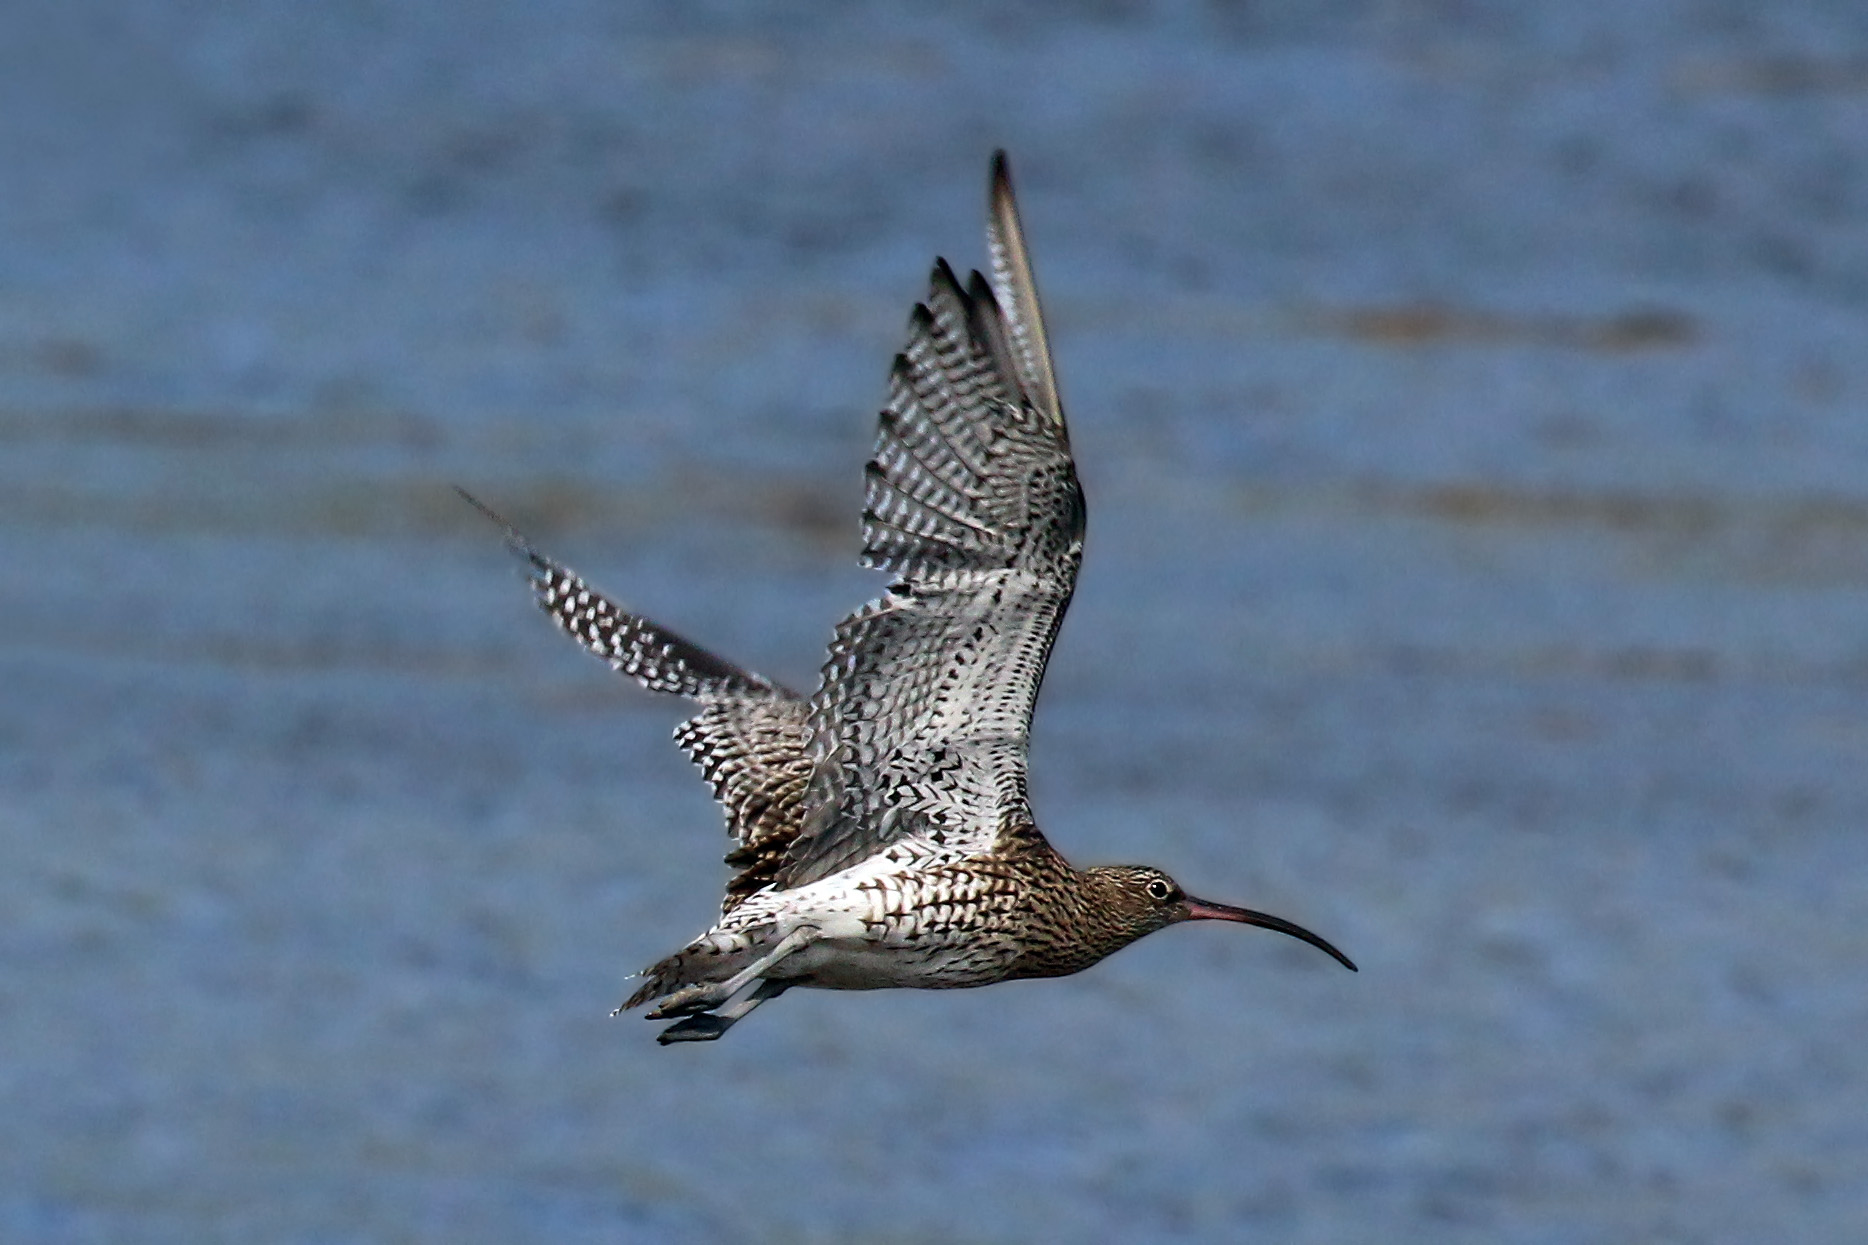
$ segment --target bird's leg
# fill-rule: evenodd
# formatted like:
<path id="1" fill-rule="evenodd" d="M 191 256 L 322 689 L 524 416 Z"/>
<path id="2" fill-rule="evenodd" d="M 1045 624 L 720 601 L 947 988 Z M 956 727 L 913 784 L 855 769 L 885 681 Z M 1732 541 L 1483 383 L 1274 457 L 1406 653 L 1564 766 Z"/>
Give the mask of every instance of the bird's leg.
<path id="1" fill-rule="evenodd" d="M 711 1010 L 723 1004 L 747 985 L 759 978 L 785 958 L 820 938 L 822 930 L 812 925 L 800 925 L 784 936 L 768 951 L 739 972 L 721 982 L 704 982 L 686 987 L 671 994 L 646 1015 L 646 1019 L 657 1020 Z"/>
<path id="2" fill-rule="evenodd" d="M 706 1041 L 718 1039 L 736 1022 L 765 1001 L 778 997 L 793 983 L 761 979 L 730 1000 L 716 1011 L 691 1015 L 663 1030 L 657 1037 L 658 1043 L 663 1045 L 687 1041 Z"/>

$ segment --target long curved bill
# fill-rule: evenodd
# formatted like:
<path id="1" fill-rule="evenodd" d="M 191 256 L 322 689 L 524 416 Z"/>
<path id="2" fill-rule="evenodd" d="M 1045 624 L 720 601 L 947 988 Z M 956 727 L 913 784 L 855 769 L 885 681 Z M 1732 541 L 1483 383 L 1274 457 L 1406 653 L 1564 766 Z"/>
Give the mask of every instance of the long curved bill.
<path id="1" fill-rule="evenodd" d="M 1183 900 L 1187 920 L 1221 920 L 1252 925 L 1283 933 L 1308 943 L 1327 953 L 1351 971 L 1359 971 L 1354 963 L 1330 943 L 1314 933 L 1290 921 L 1258 911 L 1208 902 L 1188 897 Z"/>

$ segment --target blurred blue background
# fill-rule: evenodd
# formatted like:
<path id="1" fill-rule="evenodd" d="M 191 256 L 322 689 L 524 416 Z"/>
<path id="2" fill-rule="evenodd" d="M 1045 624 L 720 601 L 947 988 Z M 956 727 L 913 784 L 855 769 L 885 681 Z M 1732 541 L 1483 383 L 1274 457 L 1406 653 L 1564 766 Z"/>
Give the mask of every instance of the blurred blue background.
<path id="1" fill-rule="evenodd" d="M 0 39 L 0 1143 L 0 1236 L 9 1241 L 1848 1241 L 1868 1222 L 1868 421 L 1868 9 L 1857 3 L 1100 3 L 1063 22 L 1022 4 L 184 3 L 24 2 Z M 1032 777 L 1042 824 L 1074 860 L 1158 862 L 1198 893 L 1302 920 L 1361 961 L 1353 978 L 1298 942 L 1219 926 L 1172 930 L 1075 979 L 948 994 L 791 994 L 714 1046 L 656 1048 L 650 1025 L 606 1017 L 632 972 L 707 924 L 722 880 L 717 812 L 666 734 L 680 715 L 581 656 L 533 611 L 495 533 L 448 490 L 466 484 L 617 596 L 755 667 L 808 687 L 832 623 L 881 586 L 855 566 L 861 469 L 890 358 L 934 254 L 979 265 L 986 159 L 1011 149 L 1092 511 L 1088 565 L 1039 710 Z"/>

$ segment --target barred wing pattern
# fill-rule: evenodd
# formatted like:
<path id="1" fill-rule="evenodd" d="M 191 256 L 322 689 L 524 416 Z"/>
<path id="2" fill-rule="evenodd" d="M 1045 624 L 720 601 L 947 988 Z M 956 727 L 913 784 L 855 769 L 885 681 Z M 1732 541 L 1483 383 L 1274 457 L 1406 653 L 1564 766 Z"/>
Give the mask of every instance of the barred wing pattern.
<path id="1" fill-rule="evenodd" d="M 919 838 L 935 849 L 991 852 L 1003 830 L 1029 823 L 1025 762 L 1030 720 L 1050 650 L 1072 594 L 1082 553 L 1085 513 L 1003 157 L 995 160 L 990 240 L 1004 308 L 977 272 L 964 291 L 944 261 L 936 264 L 927 301 L 912 313 L 909 345 L 894 363 L 889 404 L 881 414 L 874 458 L 866 470 L 864 563 L 899 576 L 884 597 L 839 624 L 810 713 L 811 742 L 817 762 L 806 799 L 808 816 L 779 882 L 794 887 L 833 874 L 902 839 Z"/>
<path id="2" fill-rule="evenodd" d="M 701 770 L 725 812 L 727 828 L 737 843 L 724 859 L 737 870 L 726 891 L 723 914 L 774 880 L 803 821 L 803 799 L 812 768 L 808 745 L 808 703 L 792 691 L 717 656 L 656 623 L 613 604 L 573 572 L 539 552 L 507 522 L 463 490 L 461 495 L 505 529 L 508 545 L 531 565 L 529 579 L 539 606 L 582 647 L 653 692 L 682 695 L 704 706 L 675 730 L 675 740 Z"/>
<path id="3" fill-rule="evenodd" d="M 727 827 L 737 844 L 724 858 L 736 872 L 727 885 L 721 912 L 730 913 L 743 899 L 773 884 L 788 861 L 789 849 L 802 826 L 805 794 L 813 766 L 808 747 L 808 703 L 790 692 L 759 697 L 745 696 L 716 699 L 676 729 L 675 741 L 699 767 L 725 812 Z"/>

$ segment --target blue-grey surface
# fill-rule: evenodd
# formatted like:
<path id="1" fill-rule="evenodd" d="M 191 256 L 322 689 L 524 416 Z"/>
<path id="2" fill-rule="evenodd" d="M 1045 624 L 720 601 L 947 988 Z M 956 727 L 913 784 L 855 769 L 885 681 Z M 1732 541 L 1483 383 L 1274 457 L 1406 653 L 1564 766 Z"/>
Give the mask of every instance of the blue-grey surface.
<path id="1" fill-rule="evenodd" d="M 5 1241 L 1858 1241 L 1868 1218 L 1868 349 L 1868 9 L 1859 4 L 1106 4 L 1055 25 L 1039 6 L 492 4 L 106 3 L 14 4 L 0 46 L 0 1229 Z M 678 715 L 578 654 L 532 611 L 492 532 L 447 490 L 466 483 L 616 594 L 763 670 L 807 686 L 832 621 L 878 588 L 854 566 L 860 469 L 887 362 L 934 253 L 978 264 L 986 154 L 1013 150 L 1092 510 L 1089 563 L 1039 711 L 1033 776 L 1043 824 L 1074 859 L 1159 862 L 1197 892 L 1301 919 L 1361 960 L 1353 978 L 1299 943 L 1223 927 L 1172 930 L 1075 979 L 948 994 L 788 995 L 714 1046 L 657 1049 L 645 1024 L 605 1017 L 630 972 L 706 924 L 721 880 L 717 814 L 665 734 Z"/>

